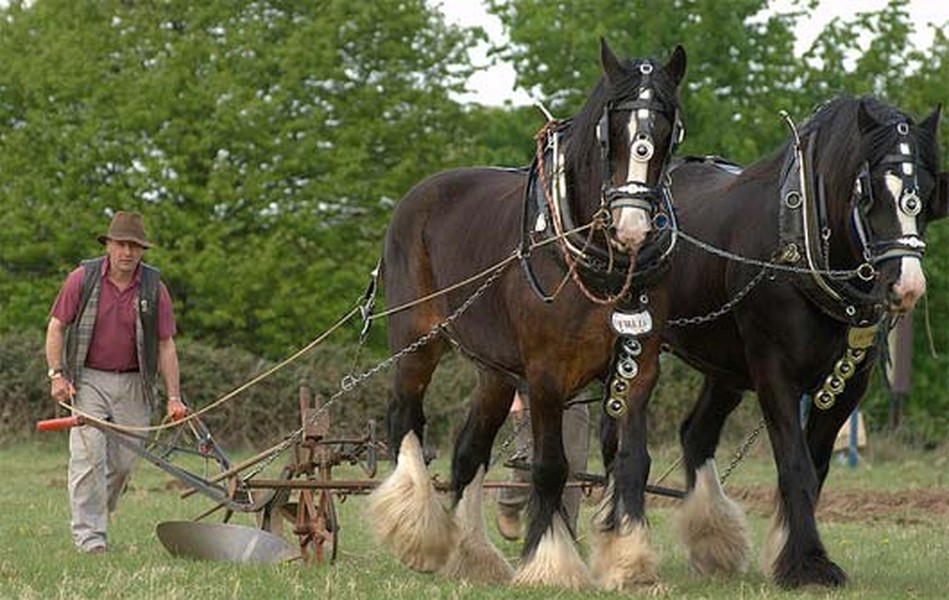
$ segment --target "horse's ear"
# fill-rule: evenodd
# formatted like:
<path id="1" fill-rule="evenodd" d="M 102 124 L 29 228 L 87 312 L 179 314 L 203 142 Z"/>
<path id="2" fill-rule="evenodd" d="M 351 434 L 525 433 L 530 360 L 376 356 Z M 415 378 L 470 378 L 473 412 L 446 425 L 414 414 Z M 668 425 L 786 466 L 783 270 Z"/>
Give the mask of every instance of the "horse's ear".
<path id="1" fill-rule="evenodd" d="M 859 104 L 857 118 L 859 130 L 863 133 L 866 133 L 878 126 L 878 122 L 870 113 L 864 100 L 861 100 Z"/>
<path id="2" fill-rule="evenodd" d="M 931 221 L 946 218 L 949 214 L 949 172 L 943 171 L 938 174 L 936 187 L 930 201 L 927 205 L 927 221 Z"/>
<path id="3" fill-rule="evenodd" d="M 611 49 L 605 38 L 600 37 L 600 57 L 601 63 L 604 73 L 609 81 L 616 82 L 621 80 L 624 72 L 622 65 Z"/>
<path id="4" fill-rule="evenodd" d="M 935 137 L 937 133 L 941 111 L 941 103 L 939 103 L 933 110 L 920 124 L 920 128 L 929 132 Z"/>
<path id="5" fill-rule="evenodd" d="M 682 45 L 677 45 L 673 52 L 672 56 L 664 68 L 664 69 L 677 87 L 679 85 L 685 74 L 687 66 L 687 58 L 686 53 Z"/>

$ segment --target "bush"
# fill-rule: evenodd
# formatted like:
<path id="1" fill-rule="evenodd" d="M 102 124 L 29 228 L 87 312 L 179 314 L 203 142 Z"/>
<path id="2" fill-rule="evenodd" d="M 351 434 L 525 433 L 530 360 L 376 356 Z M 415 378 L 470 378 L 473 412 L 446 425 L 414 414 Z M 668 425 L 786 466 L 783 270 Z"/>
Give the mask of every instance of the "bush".
<path id="1" fill-rule="evenodd" d="M 383 360 L 378 357 L 365 357 L 354 363 L 355 347 L 321 345 L 210 411 L 202 418 L 222 446 L 260 448 L 271 445 L 300 427 L 299 390 L 303 382 L 327 400 L 340 389 L 340 380 L 353 368 L 357 373 L 371 368 Z M 20 441 L 34 435 L 36 421 L 53 417 L 63 412 L 50 400 L 42 333 L 35 331 L 22 331 L 0 335 L 0 442 Z M 194 409 L 206 407 L 274 366 L 274 363 L 237 348 L 218 348 L 180 338 L 177 342 L 184 400 Z M 429 417 L 429 444 L 442 445 L 463 422 L 466 412 L 466 401 L 475 386 L 475 368 L 455 355 L 446 358 L 436 373 L 426 398 L 426 407 Z M 334 435 L 362 434 L 370 418 L 380 423 L 379 436 L 383 435 L 391 371 L 383 370 L 333 401 L 329 408 Z"/>
<path id="2" fill-rule="evenodd" d="M 376 367 L 386 357 L 374 353 L 359 357 L 357 347 L 323 344 L 205 414 L 204 421 L 224 448 L 265 449 L 299 428 L 299 390 L 302 382 L 328 401 L 337 394 L 343 377 L 352 372 L 361 373 Z M 36 420 L 53 417 L 59 409 L 49 400 L 42 334 L 36 331 L 23 331 L 0 335 L 0 442 L 20 441 L 34 434 Z M 186 402 L 195 409 L 206 407 L 273 367 L 274 363 L 237 348 L 215 348 L 193 340 L 179 339 L 178 344 L 182 389 Z M 476 368 L 456 352 L 445 357 L 436 372 L 425 398 L 427 447 L 448 452 L 466 418 L 477 383 Z M 649 445 L 654 446 L 678 445 L 678 428 L 697 398 L 701 383 L 700 375 L 671 354 L 661 355 L 662 374 L 649 407 Z M 378 422 L 378 438 L 385 442 L 385 422 L 392 372 L 389 367 L 366 379 L 350 392 L 338 395 L 330 404 L 331 430 L 337 435 L 355 435 L 363 433 L 370 418 Z M 741 442 L 758 424 L 761 415 L 753 394 L 749 394 L 725 425 L 722 449 Z M 865 402 L 871 427 L 882 430 L 886 420 L 879 418 L 883 403 L 878 389 L 872 389 Z M 596 433 L 602 412 L 599 400 L 591 403 L 591 426 Z M 906 438 L 922 443 L 933 439 L 923 434 Z M 593 440 L 590 451 L 598 452 L 598 444 Z"/>

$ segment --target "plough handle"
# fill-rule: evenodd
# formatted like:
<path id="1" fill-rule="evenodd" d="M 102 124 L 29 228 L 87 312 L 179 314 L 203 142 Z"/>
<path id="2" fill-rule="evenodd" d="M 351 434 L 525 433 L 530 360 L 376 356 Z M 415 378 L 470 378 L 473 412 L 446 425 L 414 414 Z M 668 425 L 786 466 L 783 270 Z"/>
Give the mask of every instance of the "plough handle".
<path id="1" fill-rule="evenodd" d="M 35 428 L 39 431 L 55 431 L 72 428 L 73 427 L 83 425 L 83 421 L 81 417 L 77 415 L 71 415 L 73 416 L 62 417 L 38 421 Z"/>

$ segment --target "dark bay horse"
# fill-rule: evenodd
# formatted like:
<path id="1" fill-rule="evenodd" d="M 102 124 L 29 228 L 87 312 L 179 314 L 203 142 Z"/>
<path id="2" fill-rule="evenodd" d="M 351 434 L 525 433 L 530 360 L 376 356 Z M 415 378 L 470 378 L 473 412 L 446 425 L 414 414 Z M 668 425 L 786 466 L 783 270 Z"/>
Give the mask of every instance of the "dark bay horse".
<path id="1" fill-rule="evenodd" d="M 550 122 L 539 142 L 539 157 L 531 171 L 468 167 L 439 173 L 417 185 L 398 203 L 387 233 L 382 267 L 387 305 L 411 307 L 389 317 L 389 347 L 394 354 L 424 338 L 414 351 L 399 355 L 389 407 L 388 437 L 391 448 L 399 450 L 395 469 L 370 499 L 370 520 L 381 542 L 412 568 L 485 581 L 513 581 L 523 585 L 549 584 L 577 588 L 592 584 L 591 575 L 579 555 L 562 513 L 561 496 L 568 471 L 560 431 L 565 401 L 593 380 L 621 371 L 611 401 L 621 440 L 610 473 L 615 482 L 597 529 L 601 543 L 594 559 L 594 575 L 607 588 L 655 578 L 655 560 L 644 532 L 643 491 L 650 464 L 645 447 L 645 402 L 658 374 L 659 329 L 668 312 L 661 284 L 672 244 L 669 224 L 672 214 L 664 173 L 682 130 L 678 89 L 686 68 L 685 50 L 678 46 L 665 66 L 650 59 L 620 62 L 604 41 L 600 53 L 603 76 L 579 113 L 566 123 Z M 486 537 L 481 509 L 482 484 L 496 433 L 507 416 L 516 386 L 524 384 L 529 392 L 534 445 L 529 523 L 521 563 L 515 574 Z M 451 482 L 454 514 L 448 513 L 436 497 L 422 455 L 424 393 L 439 359 L 452 343 L 480 366 L 479 392 L 454 448 Z M 561 236 L 561 232 L 593 224 L 587 232 Z M 494 280 L 471 277 L 492 270 Z M 542 239 L 553 243 L 535 248 Z"/>
<path id="2" fill-rule="evenodd" d="M 740 171 L 710 160 L 686 161 L 672 169 L 673 191 L 681 232 L 733 255 L 725 257 L 695 243 L 680 242 L 670 275 L 669 292 L 673 310 L 664 335 L 674 352 L 705 375 L 700 398 L 680 428 L 689 491 L 679 521 L 693 567 L 702 573 L 745 569 L 750 545 L 743 511 L 722 493 L 713 457 L 725 419 L 749 390 L 756 392 L 771 441 L 778 474 L 775 516 L 761 555 L 761 568 L 784 588 L 808 585 L 841 586 L 847 581 L 844 571 L 829 558 L 818 533 L 814 510 L 826 477 L 837 432 L 863 396 L 878 350 L 873 340 L 885 317 L 908 311 L 926 289 L 921 267 L 926 222 L 947 216 L 947 173 L 938 171 L 938 108 L 920 123 L 896 109 L 871 98 L 840 98 L 821 107 L 800 129 L 800 146 L 791 141 L 774 154 Z M 814 398 L 804 430 L 801 420 L 800 401 L 804 393 Z"/>

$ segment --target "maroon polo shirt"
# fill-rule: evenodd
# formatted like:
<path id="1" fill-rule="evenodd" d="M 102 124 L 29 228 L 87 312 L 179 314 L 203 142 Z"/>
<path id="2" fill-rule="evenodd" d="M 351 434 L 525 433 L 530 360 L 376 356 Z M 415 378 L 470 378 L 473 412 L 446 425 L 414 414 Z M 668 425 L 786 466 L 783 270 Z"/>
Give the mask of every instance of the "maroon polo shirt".
<path id="1" fill-rule="evenodd" d="M 109 262 L 107 257 L 102 266 L 97 315 L 85 362 L 85 367 L 110 371 L 129 371 L 138 369 L 138 360 L 136 348 L 136 301 L 141 279 L 141 266 L 137 267 L 131 284 L 121 292 L 107 277 Z M 69 274 L 53 305 L 50 314 L 65 324 L 72 324 L 78 310 L 81 297 L 81 288 L 84 268 L 80 266 Z M 175 336 L 176 326 L 170 296 L 164 284 L 160 282 L 158 302 L 157 329 L 160 341 Z"/>

